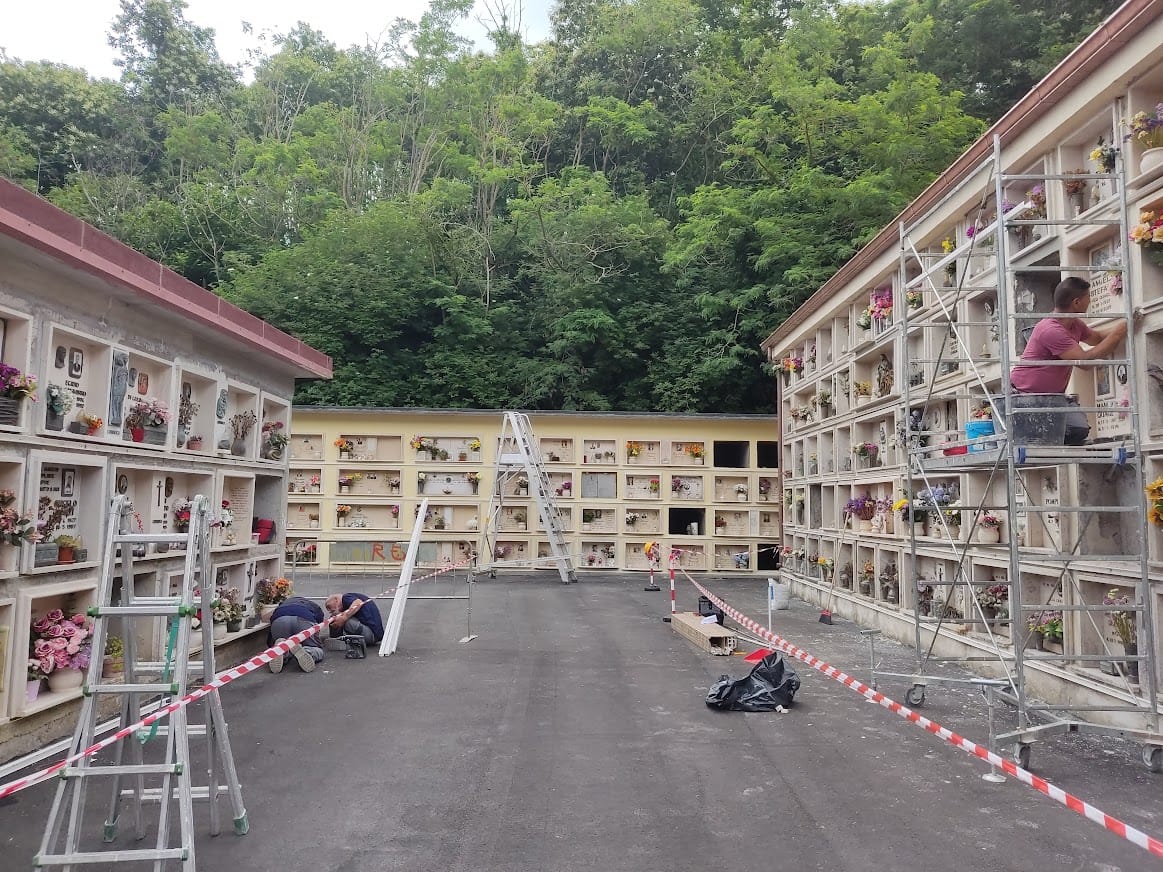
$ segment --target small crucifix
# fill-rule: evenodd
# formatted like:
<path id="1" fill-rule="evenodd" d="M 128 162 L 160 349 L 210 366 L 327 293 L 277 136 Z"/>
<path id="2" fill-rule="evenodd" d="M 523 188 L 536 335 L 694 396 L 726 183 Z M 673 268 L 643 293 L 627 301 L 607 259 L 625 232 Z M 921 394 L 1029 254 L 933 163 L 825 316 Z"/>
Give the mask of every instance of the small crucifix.
<path id="1" fill-rule="evenodd" d="M 162 502 L 162 494 L 164 483 L 160 480 L 158 480 L 157 485 L 157 506 L 161 508 Z"/>

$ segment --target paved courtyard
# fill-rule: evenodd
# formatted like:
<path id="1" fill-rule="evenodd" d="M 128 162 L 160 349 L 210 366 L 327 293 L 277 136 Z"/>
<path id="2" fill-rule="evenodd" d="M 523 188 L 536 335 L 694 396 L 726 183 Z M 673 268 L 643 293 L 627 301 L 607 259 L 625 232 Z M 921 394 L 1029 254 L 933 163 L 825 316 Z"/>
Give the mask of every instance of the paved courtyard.
<path id="1" fill-rule="evenodd" d="M 564 587 L 553 572 L 538 571 L 480 580 L 466 599 L 409 601 L 397 655 L 353 662 L 332 651 L 316 673 L 259 671 L 223 691 L 251 829 L 247 836 L 198 836 L 198 867 L 203 870 L 348 872 L 397 869 L 412 872 L 702 872 L 723 869 L 853 870 L 1084 870 L 1122 872 L 1163 867 L 1161 862 L 1019 783 L 991 784 L 981 779 L 988 767 L 799 663 L 803 687 L 789 714 L 722 713 L 705 707 L 706 690 L 721 674 L 744 675 L 749 666 L 736 657 L 714 657 L 697 651 L 662 622 L 669 594 L 644 592 L 640 574 L 591 575 Z M 1141 766 L 1137 747 L 1112 739 L 1073 736 L 1036 745 L 1032 767 L 1043 777 L 1152 835 L 1163 835 L 1162 781 Z M 867 677 L 867 650 L 853 624 L 820 625 L 816 608 L 794 601 L 791 610 L 777 613 L 777 632 L 860 678 Z M 52 793 L 47 783 L 0 804 L 0 872 L 30 869 Z M 976 741 L 986 740 L 985 708 L 976 690 L 931 688 L 924 714 Z M 764 579 L 712 578 L 708 586 L 759 621 L 766 620 Z M 335 586 L 375 593 L 376 583 L 321 578 L 299 581 L 299 591 L 314 594 Z M 471 589 L 462 576 L 415 592 L 459 597 Z M 906 649 L 884 642 L 885 668 L 908 669 L 913 659 Z M 685 582 L 679 588 L 679 608 L 693 611 L 698 594 Z M 475 641 L 458 645 L 470 620 Z M 900 700 L 905 686 L 881 687 Z"/>

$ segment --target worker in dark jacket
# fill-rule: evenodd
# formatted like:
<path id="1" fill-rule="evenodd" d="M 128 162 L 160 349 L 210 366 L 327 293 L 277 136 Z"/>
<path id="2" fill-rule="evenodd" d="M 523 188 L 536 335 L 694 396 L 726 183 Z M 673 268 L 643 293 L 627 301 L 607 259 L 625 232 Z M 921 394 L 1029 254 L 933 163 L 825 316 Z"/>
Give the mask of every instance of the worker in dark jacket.
<path id="1" fill-rule="evenodd" d="M 270 645 L 291 637 L 306 629 L 323 622 L 325 617 L 323 610 L 318 604 L 304 597 L 292 596 L 278 604 L 272 616 L 267 642 Z M 292 643 L 289 653 L 304 673 L 313 671 L 317 663 L 322 661 L 324 653 L 318 632 L 308 638 L 302 643 Z M 271 660 L 269 667 L 271 672 L 278 673 L 283 670 L 285 655 L 280 655 Z"/>
<path id="2" fill-rule="evenodd" d="M 325 602 L 325 607 L 331 616 L 331 637 L 347 635 L 362 636 L 366 645 L 376 644 L 382 640 L 384 633 L 382 617 L 372 598 L 364 594 L 354 593 L 335 594 L 330 595 Z"/>

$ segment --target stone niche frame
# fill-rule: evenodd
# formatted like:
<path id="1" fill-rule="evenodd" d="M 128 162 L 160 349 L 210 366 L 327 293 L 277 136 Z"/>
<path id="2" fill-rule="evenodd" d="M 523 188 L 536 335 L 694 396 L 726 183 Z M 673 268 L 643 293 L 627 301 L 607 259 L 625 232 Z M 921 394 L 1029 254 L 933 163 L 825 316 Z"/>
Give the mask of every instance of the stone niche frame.
<path id="1" fill-rule="evenodd" d="M 111 396 L 111 367 L 113 362 L 114 350 L 111 344 L 95 337 L 54 324 L 49 326 L 47 345 L 38 377 L 38 397 L 42 398 L 37 414 L 36 432 L 40 435 L 55 437 L 71 437 L 67 425 L 83 412 L 100 416 L 108 425 Z M 57 385 L 70 391 L 74 398 L 73 406 L 64 415 L 63 421 L 56 421 L 50 429 L 47 405 L 43 400 L 50 385 Z"/>
<path id="2" fill-rule="evenodd" d="M 49 543 L 58 535 L 66 534 L 80 537 L 87 558 L 64 567 L 70 569 L 94 568 L 99 564 L 104 536 L 103 522 L 108 514 L 106 457 L 33 450 L 29 455 L 24 506 L 39 517 L 59 514 L 61 519 L 44 539 Z M 22 565 L 24 574 L 32 574 L 61 571 L 62 565 L 55 563 L 36 566 L 36 547 L 26 542 L 23 546 Z M 42 497 L 50 501 L 42 513 L 41 506 Z"/>
<path id="3" fill-rule="evenodd" d="M 0 307 L 0 360 L 26 374 L 31 371 L 39 376 L 39 371 L 32 365 L 31 350 L 31 318 L 26 314 L 17 312 L 6 307 Z M 24 431 L 31 419 L 39 414 L 39 422 L 43 425 L 43 407 L 26 400 L 21 403 L 19 422 L 14 425 L 0 425 L 0 432 L 18 433 Z M 0 696 L 0 717 L 2 717 L 4 709 L 2 696 Z M 38 390 L 38 399 L 43 394 Z"/>
<path id="4" fill-rule="evenodd" d="M 214 500 L 215 478 L 211 471 L 154 467 L 129 464 L 115 464 L 108 480 L 110 498 L 117 495 L 126 496 L 131 502 L 134 510 L 141 520 L 141 530 L 137 529 L 136 518 L 131 515 L 129 533 L 169 533 L 175 531 L 174 508 L 183 498 L 192 500 L 199 494 L 207 497 L 211 514 L 215 511 Z M 140 560 L 150 557 L 174 556 L 176 549 L 162 545 L 162 551 L 155 545 L 149 547 L 147 556 L 134 558 Z"/>
<path id="5" fill-rule="evenodd" d="M 260 393 L 261 410 L 259 417 L 259 421 L 256 425 L 256 448 L 259 460 L 263 462 L 281 466 L 287 465 L 291 451 L 291 403 L 286 399 L 264 391 Z M 289 440 L 282 450 L 281 458 L 275 459 L 265 457 L 263 448 L 264 442 L 262 427 L 269 423 L 279 423 L 283 424 L 281 432 Z"/>
<path id="6" fill-rule="evenodd" d="M 259 406 L 260 393 L 257 388 L 228 379 L 225 388 L 227 392 L 226 411 L 224 419 L 219 419 L 217 423 L 221 430 L 221 435 L 215 441 L 218 455 L 226 457 L 233 457 L 241 461 L 250 461 L 256 459 L 261 441 L 262 410 Z M 233 415 L 253 412 L 256 417 L 256 423 L 245 439 L 245 453 L 241 455 L 231 455 L 229 448 L 233 441 L 233 434 L 230 423 Z M 225 441 L 227 448 L 220 447 Z"/>
<path id="7" fill-rule="evenodd" d="M 193 452 L 204 455 L 214 455 L 221 426 L 218 422 L 216 412 L 220 391 L 225 390 L 216 377 L 208 373 L 193 369 L 178 367 L 174 401 L 172 405 L 173 419 L 171 430 L 174 436 L 176 450 Z M 177 420 L 182 396 L 186 391 L 198 408 L 189 425 L 185 439 L 179 443 L 178 439 L 182 435 Z M 201 448 L 189 448 L 190 442 L 195 437 L 201 437 Z"/>
<path id="8" fill-rule="evenodd" d="M 31 587 L 18 591 L 12 625 L 10 651 L 25 652 L 29 650 L 32 622 L 55 608 L 65 608 L 74 613 L 82 613 L 96 602 L 97 580 L 93 575 L 61 582 Z M 25 695 L 25 681 L 16 681 L 26 675 L 25 667 L 18 668 L 18 664 L 23 664 L 27 658 L 13 658 L 8 677 L 12 688 L 8 694 L 9 705 L 8 712 L 12 717 L 29 715 L 81 697 L 81 688 L 54 693 L 43 687 L 37 699 L 28 704 Z"/>

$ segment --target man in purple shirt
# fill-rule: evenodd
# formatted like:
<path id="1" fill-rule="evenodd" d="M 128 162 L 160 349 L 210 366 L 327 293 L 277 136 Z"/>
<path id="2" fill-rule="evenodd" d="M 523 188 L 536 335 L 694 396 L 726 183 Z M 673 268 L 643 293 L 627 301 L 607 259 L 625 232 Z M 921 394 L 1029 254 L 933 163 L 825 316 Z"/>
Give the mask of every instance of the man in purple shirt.
<path id="1" fill-rule="evenodd" d="M 1057 285 L 1054 292 L 1054 314 L 1039 321 L 1032 331 L 1019 363 L 1012 368 L 1010 379 L 1014 392 L 1021 394 L 1063 394 L 1062 405 L 1068 404 L 1065 394 L 1074 366 L 1052 364 L 1045 361 L 1075 361 L 1081 363 L 1108 358 L 1126 335 L 1126 323 L 1122 321 L 1101 330 L 1089 328 L 1083 319 L 1090 305 L 1090 283 L 1078 277 L 1068 277 Z M 1066 444 L 1083 444 L 1091 428 L 1086 415 L 1079 411 L 1067 412 Z M 1015 400 L 1015 408 L 1021 407 L 1020 400 Z M 1082 342 L 1091 347 L 1084 349 Z"/>

